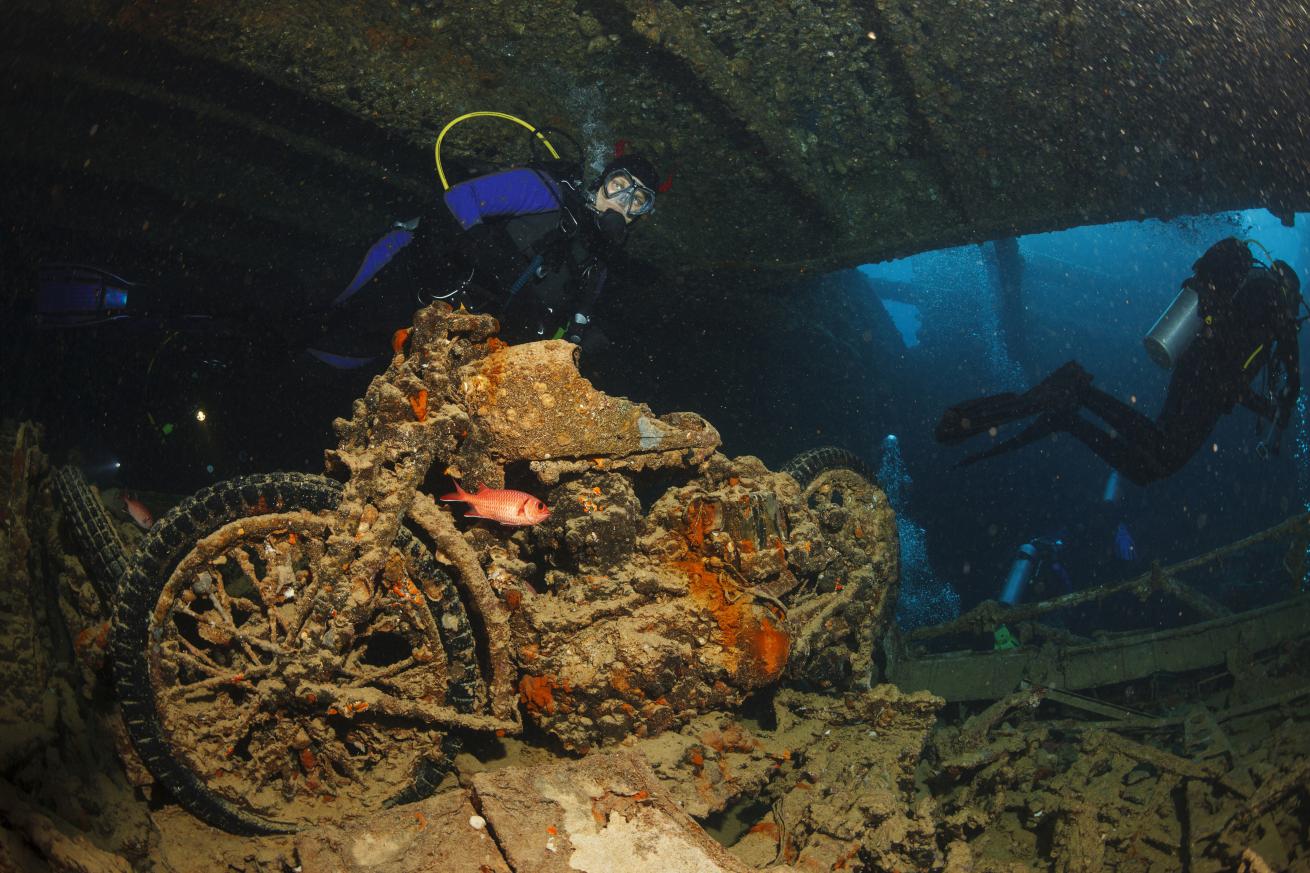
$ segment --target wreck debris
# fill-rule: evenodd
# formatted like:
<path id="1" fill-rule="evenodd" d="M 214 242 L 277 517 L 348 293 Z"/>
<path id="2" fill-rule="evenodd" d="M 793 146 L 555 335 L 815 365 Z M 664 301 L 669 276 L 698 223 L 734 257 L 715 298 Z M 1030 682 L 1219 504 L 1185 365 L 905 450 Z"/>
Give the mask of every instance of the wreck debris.
<path id="1" fill-rule="evenodd" d="M 1304 634 L 1289 633 L 1274 647 L 1235 645 L 1220 659 L 1232 688 L 1210 670 L 1198 680 L 1177 677 L 1180 689 L 1211 688 L 1207 699 L 1161 712 L 1030 683 L 956 727 L 954 708 L 925 693 L 907 694 L 888 685 L 838 697 L 783 689 L 772 698 L 776 726 L 742 720 L 727 705 L 709 713 L 689 708 L 624 732 L 590 728 L 576 734 L 540 721 L 558 739 L 590 744 L 622 742 L 651 761 L 660 795 L 652 809 L 682 809 L 674 825 L 652 816 L 634 781 L 608 782 L 536 769 L 480 773 L 469 780 L 480 794 L 458 791 L 371 812 L 358 825 L 339 822 L 360 807 L 348 794 L 338 797 L 334 822 L 299 835 L 298 862 L 361 870 L 362 859 L 405 873 L 419 861 L 445 857 L 497 870 L 524 869 L 520 864 L 589 862 L 607 852 L 608 840 L 695 829 L 686 818 L 743 820 L 739 829 L 719 831 L 730 855 L 746 865 L 792 862 L 797 869 L 988 869 L 997 857 L 1044 858 L 1038 869 L 1175 869 L 1180 857 L 1194 870 L 1297 869 L 1310 852 L 1304 838 L 1308 709 Z M 543 639 L 547 657 L 576 668 L 599 660 L 570 660 L 551 648 L 579 629 L 581 644 L 633 632 L 616 622 L 634 609 L 693 603 L 688 577 L 661 569 L 691 559 L 717 577 L 707 613 L 738 602 L 788 630 L 808 597 L 823 594 L 817 581 L 831 562 L 859 556 L 824 531 L 825 508 L 751 459 L 712 455 L 642 514 L 629 474 L 597 471 L 563 478 L 551 493 L 575 505 L 550 527 L 507 533 L 476 525 L 465 531 L 427 495 L 418 494 L 406 518 L 436 547 L 431 558 L 450 578 L 396 575 L 405 564 L 389 556 L 380 577 L 400 604 L 443 598 L 444 585 L 459 585 L 472 613 L 488 616 L 504 659 L 485 706 L 523 704 L 549 700 L 558 690 L 549 683 L 516 684 L 541 657 L 530 646 Z M 306 534 L 293 545 L 320 548 L 330 510 L 312 511 L 245 483 L 266 499 L 205 545 L 206 561 L 251 582 L 251 591 L 279 579 L 293 528 Z M 334 706 L 351 730 L 386 712 L 421 727 L 425 717 L 368 687 L 340 697 L 342 687 L 309 677 L 296 687 Z M 176 842 L 205 832 L 200 824 L 168 806 L 151 814 L 169 848 L 148 850 L 145 838 L 115 833 L 107 855 L 161 852 L 178 871 L 192 870 Z M 275 857 L 288 864 L 287 838 L 263 838 L 223 852 L 229 867 L 252 872 Z M 206 652 L 245 652 L 228 622 L 215 614 L 195 630 Z M 605 711 L 604 699 L 634 699 L 614 685 L 591 682 L 578 719 Z M 640 633 L 655 638 L 660 627 L 718 627 L 701 615 L 668 617 L 657 609 Z M 541 832 L 498 822 L 527 808 L 556 810 Z M 1273 629 L 1285 618 L 1304 629 L 1298 598 L 1263 616 Z M 489 734 L 499 722 L 483 709 L 450 720 Z M 75 597 L 86 576 L 74 562 L 65 566 L 60 598 Z M 330 757 L 311 745 L 296 751 L 297 766 L 323 768 Z M 720 650 L 704 656 L 726 687 L 733 677 Z M 591 817 L 560 838 L 566 808 Z M 364 508 L 354 533 L 366 536 L 381 514 Z M 267 677 L 253 672 L 231 688 L 248 695 Z M 339 497 L 336 485 L 305 476 L 303 486 Z M 614 550 L 587 540 L 596 530 L 617 535 Z M 780 551 L 742 546 L 775 536 L 784 544 Z M 627 767 L 593 755 L 606 772 Z M 1236 626 L 1250 614 L 1203 625 Z M 823 549 L 800 547 L 812 533 Z"/>
<path id="2" fill-rule="evenodd" d="M 1008 694 L 1025 681 L 1069 692 L 1141 679 L 1164 672 L 1183 672 L 1221 664 L 1236 672 L 1256 655 L 1301 639 L 1310 620 L 1310 598 L 1296 596 L 1282 602 L 1236 614 L 1177 580 L 1178 575 L 1208 566 L 1235 553 L 1273 540 L 1290 539 L 1294 550 L 1310 527 L 1310 515 L 1299 515 L 1242 540 L 1166 568 L 1157 567 L 1136 578 L 1043 601 L 1004 609 L 990 600 L 948 624 L 916 629 L 900 640 L 892 636 L 885 647 L 888 678 L 905 688 L 930 689 L 949 700 L 993 700 Z M 1168 630 L 1104 634 L 1096 641 L 1057 639 L 1062 633 L 1018 623 L 1057 610 L 1130 591 L 1144 598 L 1157 591 L 1169 591 L 1208 620 Z M 1003 622 L 1050 638 L 1042 645 L 1004 651 L 925 654 L 911 649 L 930 639 L 990 632 Z M 1284 562 L 1285 569 L 1294 573 L 1297 568 Z"/>
<path id="3" fill-rule="evenodd" d="M 51 870 L 85 873 L 131 873 L 132 867 L 123 857 L 97 847 L 81 833 L 70 837 L 48 816 L 31 803 L 25 800 L 6 782 L 0 779 L 0 823 L 23 834 L 25 841 L 33 846 Z M 4 841 L 0 841 L 0 868 L 17 871 L 28 867 L 28 861 Z"/>
<path id="4" fill-rule="evenodd" d="M 304 870 L 400 872 L 440 869 L 444 873 L 551 873 L 555 871 L 699 871 L 703 873 L 745 873 L 750 869 L 712 840 L 671 798 L 640 757 L 627 753 L 611 753 L 536 767 L 513 767 L 473 775 L 469 789 L 454 789 L 405 807 L 378 813 L 364 819 L 321 826 L 299 835 L 295 845 Z M 776 866 L 773 873 L 785 873 L 792 868 Z"/>
<path id="5" fill-rule="evenodd" d="M 98 871 L 102 873 L 130 869 L 123 856 L 138 856 L 150 839 L 145 808 L 133 802 L 110 742 L 102 737 L 115 719 L 98 705 L 106 698 L 101 687 L 104 630 L 101 600 L 81 562 L 65 551 L 48 476 L 48 462 L 40 447 L 41 429 L 29 423 L 2 423 L 0 431 L 0 563 L 0 643 L 3 647 L 0 741 L 0 868 Z"/>
<path id="6" fill-rule="evenodd" d="M 42 498 L 38 489 L 47 461 L 40 449 L 41 430 L 30 423 L 5 423 L 0 433 L 0 452 L 6 474 L 0 494 L 0 547 L 0 608 L 0 657 L 23 668 L 0 688 L 0 722 L 41 726 L 39 733 L 49 730 L 40 705 L 54 669 L 49 643 L 42 638 L 60 629 L 50 612 L 46 591 L 35 576 L 33 555 L 40 545 L 27 523 Z M 36 739 L 29 731 L 12 731 L 0 744 L 0 758 L 23 754 L 22 745 Z"/>
<path id="7" fill-rule="evenodd" d="M 906 640 L 910 642 L 964 633 L 991 632 L 992 628 L 1003 622 L 1013 623 L 1030 619 L 1055 611 L 1101 600 L 1122 592 L 1131 592 L 1143 597 L 1155 590 L 1163 588 L 1181 596 L 1184 602 L 1199 604 L 1198 613 L 1210 617 L 1222 617 L 1231 613 L 1226 608 L 1214 604 L 1211 599 L 1187 587 L 1176 578 L 1183 574 L 1208 565 L 1267 541 L 1289 539 L 1293 545 L 1288 554 L 1296 554 L 1296 543 L 1304 541 L 1310 533 L 1310 512 L 1290 517 L 1280 524 L 1202 555 L 1163 568 L 1156 566 L 1137 577 L 1122 582 L 1076 592 L 1039 602 L 1019 604 L 1001 611 L 994 601 L 987 601 L 951 622 L 917 629 L 906 635 Z M 1287 567 L 1294 574 L 1296 567 Z"/>
<path id="8" fill-rule="evenodd" d="M 797 650 L 789 666 L 790 674 L 824 687 L 870 687 L 875 681 L 874 651 L 894 613 L 900 578 L 899 538 L 895 517 L 888 500 L 860 462 L 854 469 L 849 458 L 828 458 L 808 476 L 800 498 L 816 515 L 823 535 L 802 542 L 818 542 L 835 551 L 819 573 L 819 592 L 831 589 L 832 595 L 808 597 L 790 617 L 797 628 Z"/>
<path id="9" fill-rule="evenodd" d="M 700 417 L 687 412 L 657 418 L 648 407 L 598 392 L 577 370 L 578 347 L 561 339 L 511 346 L 493 340 L 488 354 L 462 366 L 455 376 L 469 417 L 469 432 L 452 462 L 452 476 L 498 488 L 503 486 L 503 465 L 526 460 L 544 484 L 554 484 L 563 475 L 601 468 L 613 471 L 655 469 L 666 466 L 690 467 L 704 460 L 720 443 L 718 432 Z"/>
<path id="10" fill-rule="evenodd" d="M 645 763 L 631 754 L 596 754 L 578 761 L 530 769 L 509 768 L 472 777 L 474 798 L 513 870 L 549 873 L 581 870 L 596 873 L 620 869 L 634 873 L 677 870 L 705 873 L 745 873 L 752 868 L 740 862 L 704 833 L 671 799 Z M 774 867 L 775 873 L 784 873 L 789 867 Z"/>
<path id="11" fill-rule="evenodd" d="M 1277 869 L 1290 869 L 1307 856 L 1302 824 L 1310 802 L 1304 757 L 1310 749 L 1293 725 L 1306 715 L 1304 661 L 1304 596 L 1271 607 L 1178 630 L 1154 642 L 1161 653 L 1149 663 L 1173 665 L 1173 682 L 1195 694 L 1197 686 L 1184 670 L 1226 664 L 1230 689 L 1160 716 L 1028 682 L 957 727 L 947 726 L 935 732 L 928 757 L 938 772 L 932 780 L 945 822 L 962 821 L 981 834 L 971 845 L 986 855 L 1020 839 L 1047 839 L 1062 869 L 1121 869 L 1127 864 L 1172 870 L 1181 856 L 1192 870 L 1232 870 L 1245 850 L 1253 847 Z M 1115 638 L 1098 644 L 1106 649 L 1102 688 L 1139 675 L 1129 662 L 1144 635 L 1126 635 L 1116 641 L 1125 648 L 1116 656 L 1110 649 Z M 1246 649 L 1226 637 L 1232 627 L 1243 627 L 1247 645 L 1266 652 L 1258 675 L 1233 654 Z M 1200 650 L 1221 647 L 1218 658 L 1166 654 L 1189 644 Z M 1285 690 L 1253 701 L 1252 683 Z M 1101 720 L 1053 717 L 1055 709 L 1093 714 Z M 995 663 L 1010 652 L 956 660 Z M 1261 635 L 1267 630 L 1276 642 L 1266 649 Z M 1127 738 L 1128 732 L 1158 739 L 1150 742 Z M 1212 672 L 1198 687 L 1217 682 Z M 1274 757 L 1285 761 L 1281 767 L 1269 766 Z"/>
<path id="12" fill-rule="evenodd" d="M 757 821 L 732 851 L 755 866 L 775 855 L 803 870 L 856 869 L 859 863 L 875 869 L 930 869 L 940 862 L 933 804 L 915 799 L 915 774 L 926 739 L 936 720 L 941 701 L 928 694 L 903 695 L 892 686 L 881 685 L 867 691 L 838 698 L 785 690 L 777 696 L 778 733 L 793 743 L 787 750 L 791 765 L 777 784 L 768 786 L 769 812 Z"/>
<path id="13" fill-rule="evenodd" d="M 1232 869 L 1219 863 L 1236 840 L 1217 839 L 1218 831 L 1203 827 L 1212 817 L 1211 807 L 1220 799 L 1244 796 L 1223 769 L 1200 764 L 1095 728 L 1070 734 L 1020 717 L 971 755 L 980 765 L 967 768 L 943 759 L 943 779 L 958 780 L 956 787 L 938 791 L 947 822 L 964 816 L 983 832 L 974 847 L 987 853 L 992 840 L 1007 840 L 1015 822 L 1028 831 L 1050 833 L 1056 857 L 1070 859 L 1070 869 L 1117 869 L 1129 859 L 1167 870 L 1182 853 L 1191 858 L 1192 869 Z M 1180 822 L 1176 805 L 1179 789 L 1189 798 L 1186 819 Z M 954 738 L 949 730 L 935 740 L 962 749 L 964 733 Z M 1190 833 L 1190 845 L 1182 845 Z"/>
<path id="14" fill-rule="evenodd" d="M 912 689 L 929 689 L 951 701 L 997 699 L 1015 688 L 1024 680 L 1068 690 L 1086 689 L 1144 678 L 1163 672 L 1180 672 L 1225 664 L 1229 653 L 1249 645 L 1263 652 L 1302 638 L 1310 616 L 1310 598 L 1300 597 L 1225 618 L 1163 631 L 1110 635 L 1097 642 L 993 652 L 958 652 L 907 658 L 898 653 L 889 659 L 888 677 L 899 685 Z"/>
<path id="15" fill-rule="evenodd" d="M 295 846 L 300 865 L 305 871 L 334 871 L 338 873 L 406 873 L 420 870 L 447 873 L 513 873 L 498 845 L 487 830 L 485 820 L 479 828 L 470 823 L 479 818 L 467 791 L 455 790 L 440 793 L 421 801 L 359 818 L 345 819 L 308 830 L 296 836 Z"/>

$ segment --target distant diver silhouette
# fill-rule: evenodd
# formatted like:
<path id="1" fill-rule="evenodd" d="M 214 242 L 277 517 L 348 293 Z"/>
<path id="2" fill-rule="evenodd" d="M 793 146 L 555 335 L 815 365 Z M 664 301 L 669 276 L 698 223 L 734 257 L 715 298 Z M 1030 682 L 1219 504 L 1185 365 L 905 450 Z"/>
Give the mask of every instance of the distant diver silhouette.
<path id="1" fill-rule="evenodd" d="M 1001 393 L 948 407 L 935 427 L 935 439 L 949 446 L 1006 424 L 1036 416 L 1036 420 L 1016 435 L 963 458 L 960 467 L 1009 452 L 1058 432 L 1069 433 L 1139 486 L 1168 477 L 1182 468 L 1208 438 L 1218 420 L 1240 402 L 1268 425 L 1257 451 L 1276 454 L 1300 390 L 1298 335 L 1302 301 L 1299 278 L 1288 264 L 1278 259 L 1267 266 L 1253 257 L 1246 242 L 1229 236 L 1210 247 L 1193 265 L 1193 275 L 1184 281 L 1178 296 L 1144 340 L 1152 359 L 1173 369 L 1162 411 L 1155 420 L 1091 385 L 1093 377 L 1074 360 L 1066 363 L 1026 393 Z M 1078 414 L 1084 409 L 1103 420 L 1111 431 Z M 1260 391 L 1251 384 L 1262 371 L 1265 377 Z"/>

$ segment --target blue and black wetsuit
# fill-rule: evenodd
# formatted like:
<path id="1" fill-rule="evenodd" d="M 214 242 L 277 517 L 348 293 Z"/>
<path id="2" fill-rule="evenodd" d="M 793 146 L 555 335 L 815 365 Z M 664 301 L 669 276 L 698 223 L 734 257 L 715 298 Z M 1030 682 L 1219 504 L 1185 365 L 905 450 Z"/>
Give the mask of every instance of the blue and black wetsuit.
<path id="1" fill-rule="evenodd" d="M 398 227 L 373 246 L 354 281 L 333 301 L 324 336 L 309 345 L 356 359 L 382 353 L 393 331 L 410 323 L 414 310 L 438 298 L 498 317 L 501 337 L 511 343 L 558 337 L 580 342 L 608 273 L 603 258 L 609 248 L 579 190 L 540 169 L 518 168 L 473 179 L 452 187 L 413 227 Z"/>

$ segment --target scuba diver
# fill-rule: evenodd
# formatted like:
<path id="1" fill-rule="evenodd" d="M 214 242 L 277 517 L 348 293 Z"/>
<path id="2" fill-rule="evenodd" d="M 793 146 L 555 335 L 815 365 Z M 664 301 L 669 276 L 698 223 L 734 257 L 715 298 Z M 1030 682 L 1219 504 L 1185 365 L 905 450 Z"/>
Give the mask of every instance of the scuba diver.
<path id="1" fill-rule="evenodd" d="M 997 599 L 998 603 L 1005 607 L 1014 607 L 1029 599 L 1040 601 L 1071 593 L 1073 589 L 1071 578 L 1061 559 L 1065 544 L 1062 537 L 1037 537 L 1019 546 Z M 1006 624 L 1000 624 L 993 629 L 993 649 L 998 652 L 1022 647 L 1020 641 Z"/>
<path id="2" fill-rule="evenodd" d="M 421 218 L 394 226 L 369 249 L 346 288 L 301 287 L 274 273 L 265 282 L 247 274 L 245 283 L 215 271 L 212 283 L 188 275 L 141 285 L 102 269 L 70 264 L 43 264 L 39 272 L 33 316 L 37 326 L 64 330 L 55 343 L 26 339 L 33 346 L 62 349 L 70 379 L 99 386 L 91 409 L 67 392 L 47 391 L 34 379 L 29 402 L 49 416 L 64 415 L 73 434 L 89 414 L 101 422 L 102 440 L 113 446 L 126 474 L 161 488 L 272 466 L 293 468 L 311 463 L 281 412 L 292 397 L 302 430 L 335 415 L 347 382 L 362 392 L 368 378 L 391 361 L 393 334 L 412 323 L 414 312 L 438 299 L 497 317 L 506 342 L 559 338 L 596 348 L 605 340 L 590 322 L 609 273 L 622 266 L 628 232 L 654 209 L 656 195 L 667 191 L 651 161 L 620 143 L 597 180 L 584 185 L 583 148 L 562 158 L 542 130 L 509 115 L 483 112 L 459 117 L 443 128 L 434 148 L 442 192 L 426 197 Z M 532 149 L 513 170 L 461 167 L 462 180 L 448 179 L 440 150 L 442 139 L 459 120 L 482 116 L 508 118 L 527 130 Z M 336 379 L 309 378 L 304 369 L 323 362 L 341 371 Z M 110 369 L 97 363 L 102 357 L 116 361 Z"/>
<path id="3" fill-rule="evenodd" d="M 659 176 L 649 158 L 628 151 L 621 140 L 612 158 L 591 186 L 561 170 L 565 162 L 541 163 L 485 175 L 451 186 L 423 217 L 396 227 L 372 247 L 351 284 L 334 299 L 321 321 L 319 335 L 306 338 L 309 352 L 333 366 L 356 366 L 374 359 L 385 350 L 393 331 L 408 324 L 414 311 L 436 300 L 497 316 L 501 326 L 500 337 L 510 343 L 559 338 L 581 345 L 599 337 L 591 328 L 594 308 L 606 284 L 609 262 L 622 248 L 634 223 L 653 212 Z M 410 254 L 391 263 L 402 250 Z"/>
<path id="4" fill-rule="evenodd" d="M 582 183 L 581 151 L 576 165 L 559 157 L 542 130 L 504 113 L 479 112 L 456 118 L 441 131 L 435 147 L 438 174 L 445 191 L 420 218 L 398 223 L 370 248 L 351 283 L 328 303 L 307 305 L 291 300 L 274 312 L 270 303 L 232 301 L 220 311 L 181 312 L 178 297 L 135 284 L 103 270 L 75 265 L 47 265 L 42 268 L 36 310 L 37 322 L 45 326 L 70 327 L 145 317 L 176 329 L 276 332 L 287 344 L 339 369 L 352 369 L 387 360 L 392 333 L 410 323 L 414 311 L 438 300 L 498 317 L 502 338 L 511 343 L 560 337 L 582 345 L 608 274 L 608 263 L 620 252 L 634 223 L 653 212 L 657 191 L 667 191 L 651 161 L 619 141 L 613 157 L 591 185 Z M 450 185 L 441 162 L 440 144 L 449 130 L 464 119 L 481 116 L 504 117 L 530 130 L 535 159 L 538 142 L 544 144 L 551 157 Z"/>
<path id="5" fill-rule="evenodd" d="M 1021 545 L 1018 549 L 997 601 L 1008 606 L 1017 606 L 1031 589 L 1040 601 L 1072 592 L 1073 588 L 1071 578 L 1061 559 L 1065 544 L 1062 537 L 1039 537 Z"/>
<path id="6" fill-rule="evenodd" d="M 1268 267 L 1254 258 L 1245 242 L 1229 236 L 1210 247 L 1193 265 L 1193 275 L 1184 281 L 1176 299 L 1143 341 L 1153 360 L 1173 370 L 1162 411 L 1155 420 L 1091 385 L 1093 376 L 1071 360 L 1024 394 L 1004 393 L 961 403 L 947 409 L 936 426 L 935 439 L 949 446 L 1006 424 L 1036 416 L 1036 420 L 1018 434 L 962 459 L 960 467 L 1003 454 L 1060 431 L 1071 435 L 1138 486 L 1165 478 L 1180 470 L 1207 439 L 1218 420 L 1240 402 L 1268 424 L 1257 450 L 1262 456 L 1277 452 L 1300 390 L 1298 335 L 1302 302 L 1299 278 L 1286 262 L 1274 259 Z M 1109 431 L 1079 414 L 1083 409 L 1105 421 Z M 1251 384 L 1263 370 L 1264 382 L 1259 392 Z"/>

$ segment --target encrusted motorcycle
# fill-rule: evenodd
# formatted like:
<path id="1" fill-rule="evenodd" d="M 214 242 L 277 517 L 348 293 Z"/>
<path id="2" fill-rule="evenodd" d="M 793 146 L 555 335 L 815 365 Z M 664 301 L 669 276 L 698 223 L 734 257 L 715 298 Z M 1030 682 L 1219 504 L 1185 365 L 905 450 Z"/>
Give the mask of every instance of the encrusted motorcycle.
<path id="1" fill-rule="evenodd" d="M 861 687 L 874 679 L 874 650 L 894 603 L 898 574 L 895 518 L 871 476 L 852 455 L 831 448 L 808 453 L 776 473 L 753 457 L 726 458 L 714 428 L 694 413 L 655 416 L 647 406 L 599 393 L 576 371 L 576 348 L 560 340 L 507 347 L 495 337 L 495 319 L 433 304 L 395 337 L 392 362 L 336 426 L 340 445 L 327 453 L 327 476 L 277 472 L 221 482 L 185 499 L 157 522 L 124 565 L 112 536 L 97 536 L 101 572 L 115 580 L 111 656 L 126 733 L 145 767 L 185 808 L 213 825 L 241 834 L 289 832 L 321 820 L 419 799 L 435 789 L 468 733 L 516 734 L 532 721 L 558 749 L 580 752 L 633 735 L 654 735 L 704 712 L 738 706 L 749 693 L 789 677 L 820 687 Z M 517 529 L 468 519 L 434 499 L 425 482 L 504 485 L 507 476 L 551 505 L 548 521 Z"/>

